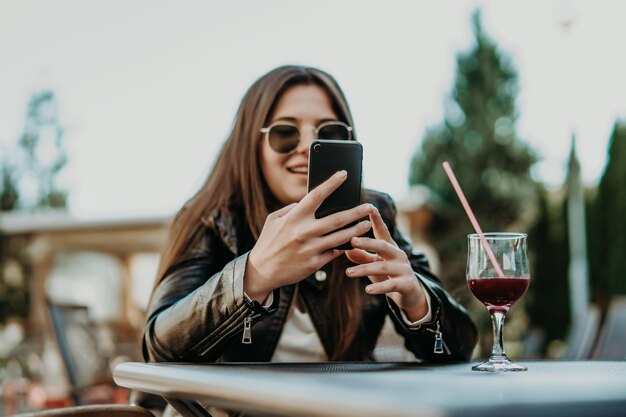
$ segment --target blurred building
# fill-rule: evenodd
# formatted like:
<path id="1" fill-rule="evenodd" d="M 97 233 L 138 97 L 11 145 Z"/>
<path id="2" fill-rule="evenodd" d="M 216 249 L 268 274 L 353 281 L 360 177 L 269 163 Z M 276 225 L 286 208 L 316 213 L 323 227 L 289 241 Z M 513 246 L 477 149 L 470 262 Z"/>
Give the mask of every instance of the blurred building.
<path id="1" fill-rule="evenodd" d="M 0 400 L 0 415 L 76 404 L 126 402 L 129 393 L 113 384 L 110 370 L 120 361 L 141 360 L 140 338 L 144 323 L 144 315 L 157 271 L 160 253 L 165 243 L 170 217 L 99 219 L 82 219 L 73 217 L 65 211 L 32 212 L 5 212 L 0 215 L 0 235 L 25 246 L 30 262 L 29 272 L 19 281 L 30 287 L 30 311 L 26 320 L 17 319 L 7 322 L 0 332 L 0 342 L 11 345 L 0 351 L 0 373 L 6 395 L 4 407 Z M 76 311 L 59 319 L 60 311 Z M 64 328 L 58 327 L 61 319 Z"/>
<path id="2" fill-rule="evenodd" d="M 31 310 L 28 323 L 30 330 L 39 331 L 47 328 L 46 296 L 53 302 L 87 305 L 92 321 L 109 323 L 120 333 L 133 333 L 143 326 L 143 311 L 146 307 L 158 265 L 159 256 L 165 242 L 170 217 L 99 219 L 81 219 L 73 217 L 63 210 L 35 213 L 6 212 L 0 216 L 0 234 L 25 238 L 33 264 L 33 273 L 31 279 Z"/>
<path id="3" fill-rule="evenodd" d="M 441 198 L 433 191 L 428 187 L 424 185 L 413 185 L 405 196 L 397 201 L 398 218 L 397 220 L 400 228 L 407 233 L 415 251 L 424 253 L 428 259 L 432 270 L 436 275 L 440 275 L 441 269 L 441 262 L 438 254 L 432 243 L 431 236 L 433 224 L 435 220 L 435 216 L 446 210 L 445 204 Z"/>

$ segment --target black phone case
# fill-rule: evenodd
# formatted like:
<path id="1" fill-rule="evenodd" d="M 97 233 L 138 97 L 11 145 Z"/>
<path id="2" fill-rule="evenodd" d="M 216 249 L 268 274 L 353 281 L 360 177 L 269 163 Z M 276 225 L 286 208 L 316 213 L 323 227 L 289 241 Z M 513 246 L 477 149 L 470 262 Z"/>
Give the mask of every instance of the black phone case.
<path id="1" fill-rule="evenodd" d="M 340 170 L 347 170 L 348 176 L 344 183 L 325 200 L 316 211 L 315 218 L 321 218 L 337 212 L 352 208 L 361 203 L 362 161 L 363 150 L 361 144 L 355 141 L 335 140 L 328 140 L 318 139 L 311 144 L 309 155 L 308 191 L 310 191 Z M 342 249 L 348 249 L 352 248 L 349 242 L 337 248 Z M 344 228 L 351 227 L 354 223 L 344 226 Z"/>

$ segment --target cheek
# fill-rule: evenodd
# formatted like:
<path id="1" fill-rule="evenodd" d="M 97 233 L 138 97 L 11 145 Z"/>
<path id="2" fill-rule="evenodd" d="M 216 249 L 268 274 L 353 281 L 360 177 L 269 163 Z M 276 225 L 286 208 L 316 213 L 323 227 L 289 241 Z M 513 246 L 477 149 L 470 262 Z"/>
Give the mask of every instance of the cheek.
<path id="1" fill-rule="evenodd" d="M 271 188 L 280 180 L 282 165 L 284 163 L 285 157 L 278 154 L 269 148 L 269 145 L 265 143 L 262 147 L 261 152 L 261 162 L 262 172 L 266 182 Z"/>

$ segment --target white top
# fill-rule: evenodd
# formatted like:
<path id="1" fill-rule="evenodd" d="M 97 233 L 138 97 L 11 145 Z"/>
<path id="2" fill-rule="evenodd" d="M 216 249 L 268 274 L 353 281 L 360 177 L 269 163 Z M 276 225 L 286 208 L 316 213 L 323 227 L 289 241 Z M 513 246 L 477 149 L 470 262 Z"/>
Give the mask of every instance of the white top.
<path id="1" fill-rule="evenodd" d="M 327 362 L 328 358 L 310 316 L 306 311 L 302 311 L 296 307 L 295 300 L 291 305 L 281 334 L 275 351 L 270 362 Z"/>
<path id="2" fill-rule="evenodd" d="M 309 314 L 305 311 L 301 311 L 296 306 L 297 288 L 285 322 L 285 323 L 274 353 L 270 362 L 324 362 L 329 360 Z M 407 318 L 404 312 L 400 310 L 401 316 L 404 322 L 410 326 L 418 326 L 432 319 L 431 308 L 431 300 L 428 292 L 424 290 L 426 297 L 428 307 L 428 311 L 426 315 L 418 321 L 412 322 Z M 270 293 L 269 297 L 264 303 L 264 307 L 270 307 L 273 301 L 273 293 Z M 397 349 L 405 350 L 404 345 Z M 423 285 L 419 279 L 418 281 L 423 289 Z"/>

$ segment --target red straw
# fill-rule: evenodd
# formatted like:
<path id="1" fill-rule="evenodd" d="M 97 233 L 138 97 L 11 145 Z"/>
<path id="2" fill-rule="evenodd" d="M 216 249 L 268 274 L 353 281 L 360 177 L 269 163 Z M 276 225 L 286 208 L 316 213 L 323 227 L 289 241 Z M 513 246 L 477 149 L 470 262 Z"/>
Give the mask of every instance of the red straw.
<path id="1" fill-rule="evenodd" d="M 453 172 L 449 163 L 446 160 L 442 165 L 465 210 L 468 217 L 480 239 L 499 277 L 504 278 L 504 274 L 496 260 L 492 250 L 484 235 L 462 190 Z"/>

